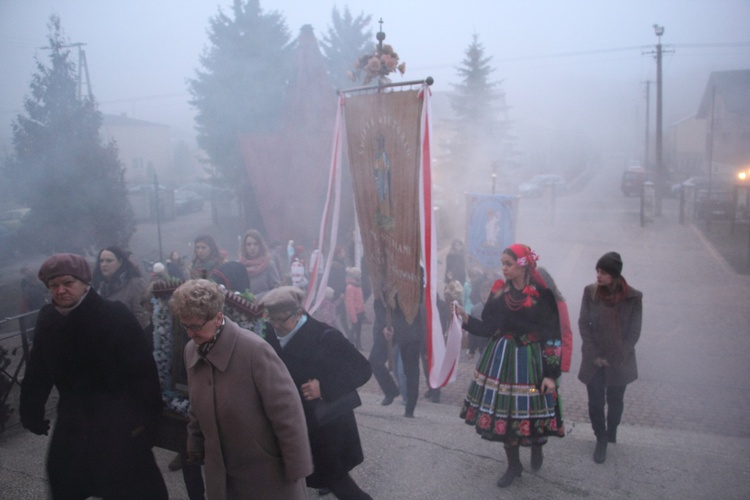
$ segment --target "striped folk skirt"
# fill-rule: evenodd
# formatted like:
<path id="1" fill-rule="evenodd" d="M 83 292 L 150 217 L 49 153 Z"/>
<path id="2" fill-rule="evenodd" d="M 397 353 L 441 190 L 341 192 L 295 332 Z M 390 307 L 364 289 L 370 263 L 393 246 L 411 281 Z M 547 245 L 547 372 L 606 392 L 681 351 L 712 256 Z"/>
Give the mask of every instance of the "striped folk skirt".
<path id="1" fill-rule="evenodd" d="M 548 436 L 563 437 L 565 433 L 558 393 L 543 395 L 539 389 L 543 378 L 542 347 L 540 342 L 518 343 L 514 337 L 495 335 L 477 363 L 460 415 L 468 425 L 474 425 L 477 432 L 485 439 L 501 441 L 509 445 L 545 444 Z"/>

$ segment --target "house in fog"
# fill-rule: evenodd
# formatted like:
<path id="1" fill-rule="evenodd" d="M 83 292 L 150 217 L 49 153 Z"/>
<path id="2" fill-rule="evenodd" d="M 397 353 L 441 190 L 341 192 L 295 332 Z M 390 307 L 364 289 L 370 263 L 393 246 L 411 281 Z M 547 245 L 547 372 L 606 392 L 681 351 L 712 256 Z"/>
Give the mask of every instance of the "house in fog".
<path id="1" fill-rule="evenodd" d="M 739 170 L 750 168 L 750 69 L 744 70 L 714 72 L 710 75 L 696 117 L 704 120 L 706 125 L 705 166 L 713 165 L 714 173 L 720 176 L 734 177 Z"/>
<path id="2" fill-rule="evenodd" d="M 173 149 L 170 137 L 170 127 L 166 125 L 130 118 L 125 115 L 108 115 L 104 114 L 101 133 L 106 143 L 114 139 L 119 151 L 119 157 L 125 168 L 125 181 L 129 185 L 152 183 L 154 174 L 159 177 L 160 182 L 173 171 Z"/>

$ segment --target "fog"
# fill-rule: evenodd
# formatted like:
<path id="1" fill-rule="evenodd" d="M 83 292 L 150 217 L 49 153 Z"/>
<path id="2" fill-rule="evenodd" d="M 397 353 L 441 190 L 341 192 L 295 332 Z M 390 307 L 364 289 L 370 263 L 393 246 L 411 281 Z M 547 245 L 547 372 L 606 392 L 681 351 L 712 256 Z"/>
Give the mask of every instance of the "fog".
<path id="1" fill-rule="evenodd" d="M 746 367 L 748 354 L 748 277 L 732 271 L 694 226 L 678 224 L 676 199 L 665 200 L 664 215 L 642 228 L 639 218 L 640 199 L 623 197 L 619 189 L 620 172 L 628 159 L 642 159 L 646 120 L 644 82 L 656 80 L 654 23 L 663 26 L 664 132 L 667 137 L 671 124 L 696 114 L 711 71 L 750 69 L 750 0 L 465 0 L 458 2 L 427 0 L 265 0 L 260 6 L 283 13 L 293 38 L 304 24 L 312 24 L 319 41 L 328 29 L 333 5 L 374 16 L 371 29 L 374 34 L 382 17 L 387 38 L 406 65 L 406 75 L 393 77 L 394 82 L 434 77 L 433 115 L 438 144 L 441 124 L 451 113 L 446 95 L 460 79 L 456 72 L 475 33 L 495 69 L 491 79 L 502 82 L 521 168 L 512 178 L 500 179 L 498 193 L 513 189 L 517 180 L 545 170 L 556 171 L 580 156 L 580 172 L 590 177 L 550 207 L 550 198 L 520 202 L 516 239 L 536 249 L 568 301 L 575 340 L 571 373 L 563 375 L 567 417 L 582 424 L 579 433 L 590 433 L 585 406 L 585 387 L 575 379 L 581 358 L 577 323 L 582 288 L 595 280 L 594 263 L 605 251 L 618 250 L 625 260 L 624 274 L 632 286 L 644 292 L 644 328 L 638 351 L 640 377 L 626 397 L 624 424 L 706 431 L 749 437 L 744 423 L 750 401 L 735 396 L 737 388 L 750 384 Z M 193 117 L 186 81 L 194 76 L 202 50 L 206 47 L 208 22 L 220 6 L 227 12 L 232 1 L 194 0 L 0 0 L 0 156 L 9 152 L 13 121 L 20 112 L 35 68 L 35 55 L 46 64 L 46 26 L 51 14 L 59 14 L 64 31 L 72 43 L 84 43 L 93 93 L 103 113 L 130 117 L 169 126 L 172 140 L 194 141 Z M 190 255 L 193 237 L 207 229 L 234 259 L 241 229 L 213 226 L 208 206 L 201 213 L 177 218 L 164 224 L 140 223 L 130 245 L 138 259 L 156 260 L 162 250 Z M 441 243 L 464 234 L 463 191 L 481 186 L 489 192 L 492 159 L 477 158 L 472 184 L 443 186 L 437 196 L 447 202 L 438 215 Z M 651 87 L 651 114 L 655 107 L 655 90 Z M 23 256 L 38 266 L 39 255 Z M 448 389 L 443 402 L 452 403 Z M 469 428 L 467 439 L 478 439 Z M 467 428 L 456 418 L 456 428 Z"/>
<path id="2" fill-rule="evenodd" d="M 373 14 L 372 32 L 378 31 L 377 20 L 382 17 L 387 38 L 407 64 L 406 80 L 434 76 L 436 93 L 451 91 L 458 78 L 455 70 L 476 33 L 496 70 L 492 77 L 503 84 L 521 150 L 527 152 L 552 139 L 559 130 L 575 131 L 596 141 L 606 141 L 629 155 L 638 155 L 644 123 L 645 100 L 642 82 L 655 79 L 655 64 L 652 52 L 657 40 L 652 27 L 655 23 L 666 27 L 662 42 L 669 51 L 664 58 L 664 125 L 694 114 L 710 71 L 746 68 L 750 62 L 750 3 L 745 0 L 642 0 L 502 1 L 471 0 L 452 2 L 380 0 L 322 1 L 273 0 L 260 2 L 263 9 L 281 11 L 294 38 L 302 25 L 311 23 L 319 39 L 327 31 L 333 6 L 348 6 L 353 14 Z M 34 55 L 45 57 L 46 25 L 51 13 L 60 14 L 62 25 L 71 42 L 84 43 L 93 91 L 102 112 L 171 125 L 175 137 L 193 137 L 192 113 L 185 81 L 193 76 L 202 50 L 206 45 L 208 20 L 220 6 L 227 11 L 231 1 L 126 1 L 36 0 L 29 2 L 0 0 L 0 65 L 3 75 L 0 85 L 0 144 L 7 145 L 11 135 L 10 122 L 20 111 L 34 69 Z"/>

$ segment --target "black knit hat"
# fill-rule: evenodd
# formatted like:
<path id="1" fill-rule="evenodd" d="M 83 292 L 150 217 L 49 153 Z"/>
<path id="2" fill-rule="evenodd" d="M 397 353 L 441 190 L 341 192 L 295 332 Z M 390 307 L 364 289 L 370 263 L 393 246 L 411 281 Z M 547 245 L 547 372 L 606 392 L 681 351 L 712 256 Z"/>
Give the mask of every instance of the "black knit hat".
<path id="1" fill-rule="evenodd" d="M 616 252 L 608 252 L 601 257 L 597 262 L 596 269 L 600 269 L 614 277 L 619 277 L 622 271 L 623 263 L 620 254 Z"/>

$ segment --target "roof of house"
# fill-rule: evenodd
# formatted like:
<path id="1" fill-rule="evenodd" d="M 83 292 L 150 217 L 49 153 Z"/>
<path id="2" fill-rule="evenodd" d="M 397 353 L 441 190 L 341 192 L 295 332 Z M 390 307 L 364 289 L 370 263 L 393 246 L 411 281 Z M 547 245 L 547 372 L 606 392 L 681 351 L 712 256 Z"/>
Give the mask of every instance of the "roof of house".
<path id="1" fill-rule="evenodd" d="M 711 110 L 714 90 L 721 97 L 727 110 L 731 112 L 739 114 L 750 115 L 750 69 L 743 70 L 712 72 L 710 76 L 700 104 L 697 116 L 699 118 L 707 118 Z"/>
<path id="2" fill-rule="evenodd" d="M 103 121 L 103 125 L 108 126 L 152 127 L 168 127 L 168 125 L 131 118 L 124 114 L 119 115 L 103 114 L 102 117 Z"/>

